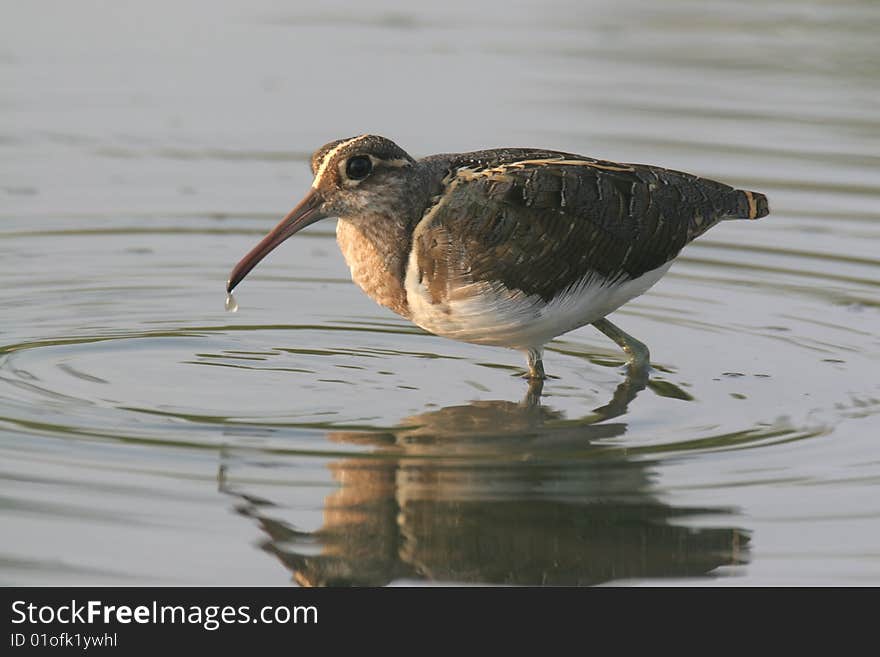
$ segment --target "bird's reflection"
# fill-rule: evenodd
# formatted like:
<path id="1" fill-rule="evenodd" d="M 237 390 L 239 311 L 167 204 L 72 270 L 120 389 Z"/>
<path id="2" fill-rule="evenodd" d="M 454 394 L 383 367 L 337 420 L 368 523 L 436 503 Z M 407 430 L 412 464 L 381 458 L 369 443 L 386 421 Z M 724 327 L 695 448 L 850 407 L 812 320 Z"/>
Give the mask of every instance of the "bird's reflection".
<path id="1" fill-rule="evenodd" d="M 672 507 L 652 495 L 652 462 L 628 458 L 603 443 L 626 432 L 626 423 L 607 421 L 622 415 L 649 378 L 647 371 L 632 366 L 610 401 L 581 420 L 569 420 L 540 402 L 541 384 L 533 383 L 523 402 L 483 401 L 440 409 L 404 419 L 400 429 L 388 432 L 333 432 L 329 440 L 373 446 L 371 456 L 346 458 L 328 465 L 340 488 L 325 498 L 322 526 L 316 532 L 302 532 L 278 517 L 281 509 L 271 501 L 255 497 L 222 480 L 221 490 L 236 497 L 237 512 L 256 520 L 266 536 L 261 547 L 276 556 L 302 585 L 383 585 L 396 580 L 533 585 L 584 585 L 631 578 L 706 576 L 722 565 L 744 564 L 749 550 L 747 532 L 734 528 L 683 526 L 682 519 L 705 514 L 725 514 L 725 509 Z"/>

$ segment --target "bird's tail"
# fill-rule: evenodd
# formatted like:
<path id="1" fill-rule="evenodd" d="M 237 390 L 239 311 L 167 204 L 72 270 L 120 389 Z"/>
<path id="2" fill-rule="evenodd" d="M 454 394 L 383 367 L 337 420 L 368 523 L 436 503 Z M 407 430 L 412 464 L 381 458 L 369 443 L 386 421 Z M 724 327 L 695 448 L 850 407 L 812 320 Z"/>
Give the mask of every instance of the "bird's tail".
<path id="1" fill-rule="evenodd" d="M 757 219 L 765 216 L 769 214 L 769 207 L 767 197 L 763 194 L 756 192 L 735 189 L 731 191 L 728 197 L 729 208 L 724 218 L 729 219 Z"/>

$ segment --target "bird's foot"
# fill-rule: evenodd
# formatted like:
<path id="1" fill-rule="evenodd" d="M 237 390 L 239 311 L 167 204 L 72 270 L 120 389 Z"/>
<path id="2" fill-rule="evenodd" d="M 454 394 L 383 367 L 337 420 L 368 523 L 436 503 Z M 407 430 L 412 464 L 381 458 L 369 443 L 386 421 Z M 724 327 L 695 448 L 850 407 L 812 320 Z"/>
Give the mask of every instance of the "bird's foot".
<path id="1" fill-rule="evenodd" d="M 527 353 L 527 361 L 528 371 L 527 378 L 543 380 L 547 378 L 544 369 L 542 360 L 543 350 L 542 348 L 530 348 Z"/>
<path id="2" fill-rule="evenodd" d="M 625 332 L 615 325 L 606 319 L 600 319 L 592 324 L 604 334 L 615 342 L 628 356 L 627 363 L 629 369 L 650 371 L 650 353 L 649 349 L 646 345 Z"/>
<path id="3" fill-rule="evenodd" d="M 514 375 L 529 382 L 538 381 L 557 380 L 561 378 L 561 377 L 554 375 L 543 373 L 537 375 L 530 371 L 525 370 L 515 373 Z"/>

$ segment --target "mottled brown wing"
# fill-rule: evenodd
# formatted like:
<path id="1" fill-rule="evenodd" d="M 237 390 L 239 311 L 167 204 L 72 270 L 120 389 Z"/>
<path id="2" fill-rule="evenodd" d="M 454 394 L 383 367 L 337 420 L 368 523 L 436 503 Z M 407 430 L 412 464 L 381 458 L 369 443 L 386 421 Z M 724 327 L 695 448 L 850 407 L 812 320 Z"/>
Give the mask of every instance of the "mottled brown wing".
<path id="1" fill-rule="evenodd" d="M 450 176 L 448 184 L 416 233 L 420 267 L 429 289 L 440 290 L 452 276 L 463 282 L 502 282 L 507 288 L 538 295 L 545 300 L 590 275 L 610 280 L 634 279 L 674 258 L 685 244 L 726 216 L 734 216 L 740 206 L 742 193 L 732 187 L 691 175 L 648 166 L 559 158 L 525 160 L 491 168 L 462 168 Z"/>

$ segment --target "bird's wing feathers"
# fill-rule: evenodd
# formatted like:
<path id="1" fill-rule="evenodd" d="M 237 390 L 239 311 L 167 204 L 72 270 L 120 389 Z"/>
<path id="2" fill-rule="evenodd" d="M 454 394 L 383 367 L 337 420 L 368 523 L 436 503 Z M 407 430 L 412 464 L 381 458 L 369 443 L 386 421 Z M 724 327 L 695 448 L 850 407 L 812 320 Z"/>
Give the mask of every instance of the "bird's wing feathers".
<path id="1" fill-rule="evenodd" d="M 560 153 L 519 149 L 471 154 L 467 161 L 453 164 L 442 191 L 423 218 L 414 235 L 421 273 L 429 290 L 449 289 L 449 283 L 501 283 L 508 288 L 547 299 L 592 275 L 609 281 L 636 278 L 674 258 L 685 244 L 730 213 L 737 191 L 726 185 L 687 174 L 654 167 L 614 163 Z"/>

